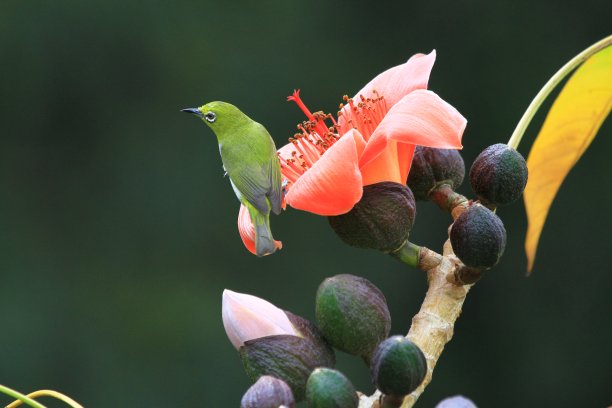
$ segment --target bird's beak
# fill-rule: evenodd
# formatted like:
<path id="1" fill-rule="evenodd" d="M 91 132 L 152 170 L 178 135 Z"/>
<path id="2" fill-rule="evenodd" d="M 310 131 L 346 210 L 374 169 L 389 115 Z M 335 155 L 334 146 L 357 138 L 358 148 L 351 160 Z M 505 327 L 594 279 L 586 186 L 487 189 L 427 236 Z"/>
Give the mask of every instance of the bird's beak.
<path id="1" fill-rule="evenodd" d="M 197 108 L 185 108 L 187 109 L 182 109 L 181 112 L 189 113 L 194 114 L 201 117 L 202 116 L 203 116 L 202 112 Z"/>

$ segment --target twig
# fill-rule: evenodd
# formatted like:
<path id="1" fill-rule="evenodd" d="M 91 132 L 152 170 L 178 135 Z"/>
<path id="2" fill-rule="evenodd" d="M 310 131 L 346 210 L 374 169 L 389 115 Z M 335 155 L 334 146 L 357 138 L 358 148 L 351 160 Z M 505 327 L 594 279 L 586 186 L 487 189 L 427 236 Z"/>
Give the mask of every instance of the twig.
<path id="1" fill-rule="evenodd" d="M 407 408 L 412 407 L 432 379 L 433 371 L 445 346 L 452 338 L 454 331 L 454 325 L 461 312 L 463 303 L 472 285 L 461 285 L 456 283 L 455 277 L 457 272 L 465 267 L 455 255 L 449 239 L 444 243 L 442 256 L 426 248 L 421 248 L 421 254 L 426 253 L 419 260 L 419 266 L 430 265 L 436 265 L 427 271 L 428 289 L 424 300 L 418 313 L 413 317 L 411 327 L 406 337 L 416 344 L 423 351 L 428 363 L 428 368 L 426 376 L 422 384 L 412 393 L 405 398 L 400 408 Z M 381 391 L 377 391 L 371 396 L 361 395 L 359 408 L 381 408 Z M 468 208 L 469 204 L 468 200 L 454 197 L 453 204 L 446 208 L 455 219 Z"/>

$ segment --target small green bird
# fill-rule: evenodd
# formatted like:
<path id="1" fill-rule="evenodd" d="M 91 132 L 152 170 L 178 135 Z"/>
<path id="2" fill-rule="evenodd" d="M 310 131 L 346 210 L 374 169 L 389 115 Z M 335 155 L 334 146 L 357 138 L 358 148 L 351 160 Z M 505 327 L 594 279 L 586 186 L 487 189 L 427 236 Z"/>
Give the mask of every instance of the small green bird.
<path id="1" fill-rule="evenodd" d="M 270 210 L 279 215 L 282 209 L 283 193 L 280 165 L 274 141 L 264 126 L 254 121 L 233 105 L 225 102 L 215 101 L 206 104 L 198 108 L 188 108 L 181 111 L 198 115 L 213 131 L 217 138 L 224 170 L 229 177 L 235 193 L 242 204 L 247 208 L 255 230 L 255 251 L 257 256 L 263 256 L 273 253 L 277 248 L 270 229 L 269 220 Z"/>

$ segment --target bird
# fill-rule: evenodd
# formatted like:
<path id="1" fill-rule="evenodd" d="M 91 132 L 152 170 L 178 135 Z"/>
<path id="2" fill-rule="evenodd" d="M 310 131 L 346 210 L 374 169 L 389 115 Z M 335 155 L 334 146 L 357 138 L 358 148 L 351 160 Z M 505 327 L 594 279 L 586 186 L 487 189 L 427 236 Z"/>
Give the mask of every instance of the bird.
<path id="1" fill-rule="evenodd" d="M 247 208 L 255 231 L 255 254 L 260 257 L 274 253 L 278 247 L 273 238 L 270 227 L 269 216 L 271 211 L 278 215 L 283 207 L 283 186 L 279 159 L 274 141 L 264 126 L 250 118 L 237 107 L 227 102 L 213 101 L 196 108 L 187 108 L 180 111 L 198 116 L 216 135 L 224 170 L 229 178 L 234 191 L 241 204 Z"/>

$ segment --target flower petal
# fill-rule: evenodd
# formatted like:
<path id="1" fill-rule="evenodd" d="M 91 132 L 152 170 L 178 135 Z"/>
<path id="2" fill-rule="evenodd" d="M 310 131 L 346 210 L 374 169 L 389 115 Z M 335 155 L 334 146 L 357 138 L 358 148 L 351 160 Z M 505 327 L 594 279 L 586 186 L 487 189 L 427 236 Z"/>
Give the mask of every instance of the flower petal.
<path id="1" fill-rule="evenodd" d="M 241 204 L 238 219 L 238 227 L 239 233 L 244 245 L 249 251 L 255 255 L 257 255 L 256 251 L 255 240 L 255 230 L 247 208 Z M 274 240 L 277 249 L 282 249 L 282 242 Z"/>
<path id="2" fill-rule="evenodd" d="M 289 187 L 286 197 L 287 203 L 294 208 L 325 216 L 342 214 L 348 212 L 362 197 L 362 177 L 358 167 L 359 155 L 365 143 L 358 131 L 351 130 L 342 137 L 324 153 L 320 159 L 294 183 Z"/>
<path id="3" fill-rule="evenodd" d="M 284 311 L 265 300 L 251 295 L 234 292 L 226 289 L 223 293 L 222 298 L 222 316 L 223 324 L 229 339 L 237 350 L 247 341 L 266 336 L 277 335 L 291 335 L 300 336 L 299 332 L 295 329 Z"/>
<path id="4" fill-rule="evenodd" d="M 417 89 L 427 89 L 428 82 L 432 68 L 436 58 L 436 51 L 434 50 L 428 54 L 415 54 L 405 63 L 394 67 L 387 70 L 377 76 L 355 94 L 354 100 L 359 100 L 360 95 L 366 98 L 375 98 L 373 91 L 384 97 L 388 107 L 390 108 L 406 95 Z"/>
<path id="5" fill-rule="evenodd" d="M 412 144 L 400 143 L 397 148 L 398 154 L 398 165 L 400 173 L 400 184 L 406 184 L 409 172 L 415 151 L 416 145 Z"/>
<path id="6" fill-rule="evenodd" d="M 386 148 L 374 159 L 361 168 L 364 186 L 386 181 L 390 181 L 402 184 L 406 184 L 407 179 L 410 167 L 416 146 L 412 144 L 399 143 L 393 140 L 389 140 Z"/>
<path id="7" fill-rule="evenodd" d="M 361 89 L 353 98 L 356 104 L 360 101 L 361 97 L 368 99 L 375 99 L 382 95 L 386 109 L 390 109 L 394 105 L 406 95 L 418 89 L 427 89 L 430 73 L 436 58 L 436 51 L 434 50 L 427 55 L 421 54 L 415 54 L 405 63 L 391 68 L 378 75 Z M 339 128 L 344 131 L 348 130 L 347 122 L 360 123 L 352 117 L 352 113 L 350 108 L 347 104 L 342 110 L 338 117 Z M 367 139 L 371 135 L 364 135 Z"/>
<path id="8" fill-rule="evenodd" d="M 451 148 L 458 149 L 462 147 L 461 140 L 467 121 L 457 110 L 434 93 L 426 90 L 418 90 L 407 95 L 390 110 L 373 133 L 360 160 L 360 167 L 364 167 L 386 149 L 389 141 L 394 140 L 398 142 L 438 148 Z"/>
<path id="9" fill-rule="evenodd" d="M 373 160 L 361 168 L 363 183 L 364 186 L 385 181 L 390 181 L 398 183 L 402 183 L 401 174 L 398 159 L 398 143 L 394 141 L 389 141 L 387 147 Z"/>
<path id="10" fill-rule="evenodd" d="M 254 232 L 254 228 L 247 208 L 243 205 L 240 206 L 238 221 L 238 228 L 240 236 L 245 246 L 251 253 L 256 255 L 255 247 Z"/>

